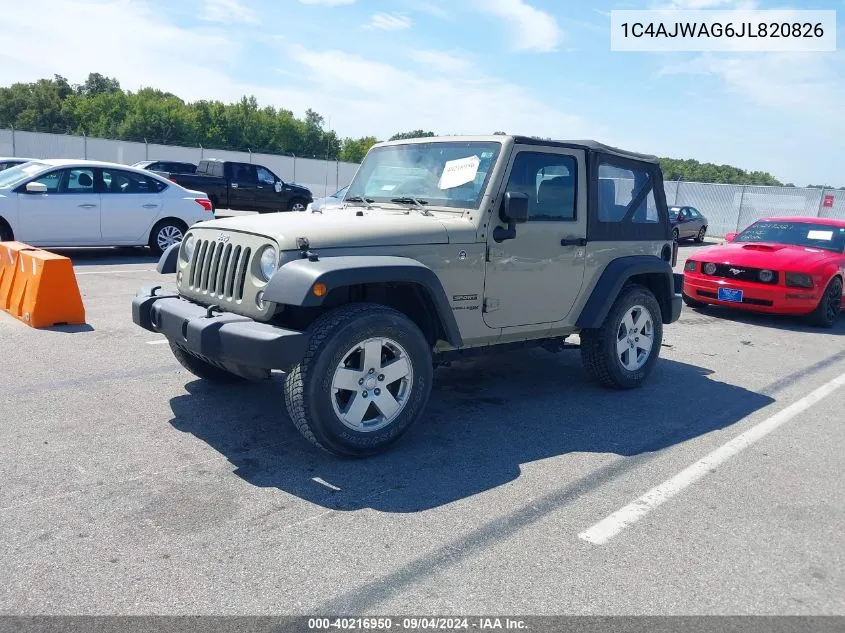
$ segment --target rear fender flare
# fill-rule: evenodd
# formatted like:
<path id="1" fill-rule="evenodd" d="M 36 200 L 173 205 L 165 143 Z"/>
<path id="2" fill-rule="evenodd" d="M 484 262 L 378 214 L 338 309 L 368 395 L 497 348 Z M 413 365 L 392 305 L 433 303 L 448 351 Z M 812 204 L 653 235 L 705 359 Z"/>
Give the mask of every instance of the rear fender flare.
<path id="1" fill-rule="evenodd" d="M 601 326 L 624 285 L 635 275 L 648 274 L 661 274 L 661 285 L 657 300 L 661 307 L 663 323 L 671 322 L 671 301 L 676 289 L 677 280 L 670 264 L 656 256 L 642 255 L 622 257 L 611 261 L 604 270 L 582 310 L 576 323 L 579 328 L 584 329 L 597 328 Z"/>

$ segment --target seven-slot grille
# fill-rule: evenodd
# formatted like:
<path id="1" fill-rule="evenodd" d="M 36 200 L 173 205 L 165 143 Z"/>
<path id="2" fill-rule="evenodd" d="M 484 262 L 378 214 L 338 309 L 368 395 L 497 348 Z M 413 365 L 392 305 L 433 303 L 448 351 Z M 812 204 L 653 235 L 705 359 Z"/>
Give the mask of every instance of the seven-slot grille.
<path id="1" fill-rule="evenodd" d="M 756 282 L 758 283 L 777 284 L 779 279 L 778 272 L 772 271 L 773 275 L 772 279 L 767 282 L 760 281 L 759 274 L 762 269 L 742 266 L 735 266 L 728 264 L 716 264 L 716 270 L 712 276 L 738 280 Z M 702 273 L 704 265 L 702 263 Z"/>
<path id="2" fill-rule="evenodd" d="M 205 293 L 222 299 L 238 301 L 242 299 L 246 277 L 252 251 L 252 248 L 215 241 L 198 239 L 194 249 L 194 254 L 188 274 L 188 286 L 193 290 Z"/>

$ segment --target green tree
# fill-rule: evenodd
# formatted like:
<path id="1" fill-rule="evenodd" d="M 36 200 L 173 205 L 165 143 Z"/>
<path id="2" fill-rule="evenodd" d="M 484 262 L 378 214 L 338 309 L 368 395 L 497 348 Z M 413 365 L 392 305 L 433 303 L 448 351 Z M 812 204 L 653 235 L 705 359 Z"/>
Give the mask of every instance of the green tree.
<path id="1" fill-rule="evenodd" d="M 368 151 L 378 141 L 375 137 L 369 136 L 356 139 L 348 138 L 344 139 L 339 156 L 339 160 L 356 163 L 360 163 Z"/>
<path id="2" fill-rule="evenodd" d="M 434 137 L 436 133 L 429 131 L 425 131 L 421 129 L 413 131 L 397 133 L 390 137 L 389 141 L 429 137 Z"/>

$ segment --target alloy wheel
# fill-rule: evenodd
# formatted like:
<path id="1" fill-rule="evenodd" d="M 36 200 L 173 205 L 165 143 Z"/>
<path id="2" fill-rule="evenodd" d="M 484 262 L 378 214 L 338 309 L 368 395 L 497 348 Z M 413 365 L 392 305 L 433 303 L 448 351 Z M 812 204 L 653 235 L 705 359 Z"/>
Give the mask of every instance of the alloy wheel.
<path id="1" fill-rule="evenodd" d="M 653 318 L 649 310 L 640 305 L 634 305 L 626 312 L 619 325 L 617 332 L 617 355 L 622 366 L 629 371 L 636 371 L 645 365 L 651 354 L 655 335 Z"/>
<path id="2" fill-rule="evenodd" d="M 163 251 L 165 250 L 174 244 L 181 242 L 183 238 L 183 232 L 179 227 L 172 225 L 164 225 L 159 231 L 156 237 L 156 242 L 159 248 Z"/>
<path id="3" fill-rule="evenodd" d="M 403 410 L 411 395 L 414 373 L 409 355 L 402 346 L 390 338 L 369 338 L 354 346 L 345 353 L 336 368 L 332 380 L 331 394 L 334 411 L 340 421 L 350 429 L 360 432 L 374 432 L 382 429 L 394 421 Z"/>

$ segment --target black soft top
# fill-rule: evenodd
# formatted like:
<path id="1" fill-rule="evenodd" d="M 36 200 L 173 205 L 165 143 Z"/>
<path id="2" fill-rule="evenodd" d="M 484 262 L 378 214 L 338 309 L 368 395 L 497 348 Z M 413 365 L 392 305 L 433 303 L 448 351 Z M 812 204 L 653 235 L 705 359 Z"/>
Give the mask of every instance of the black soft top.
<path id="1" fill-rule="evenodd" d="M 652 163 L 659 164 L 659 160 L 657 156 L 647 154 L 637 153 L 606 145 L 593 140 L 547 140 L 521 136 L 514 136 L 514 142 L 520 144 L 557 147 L 583 150 L 602 153 L 628 159 Z"/>

